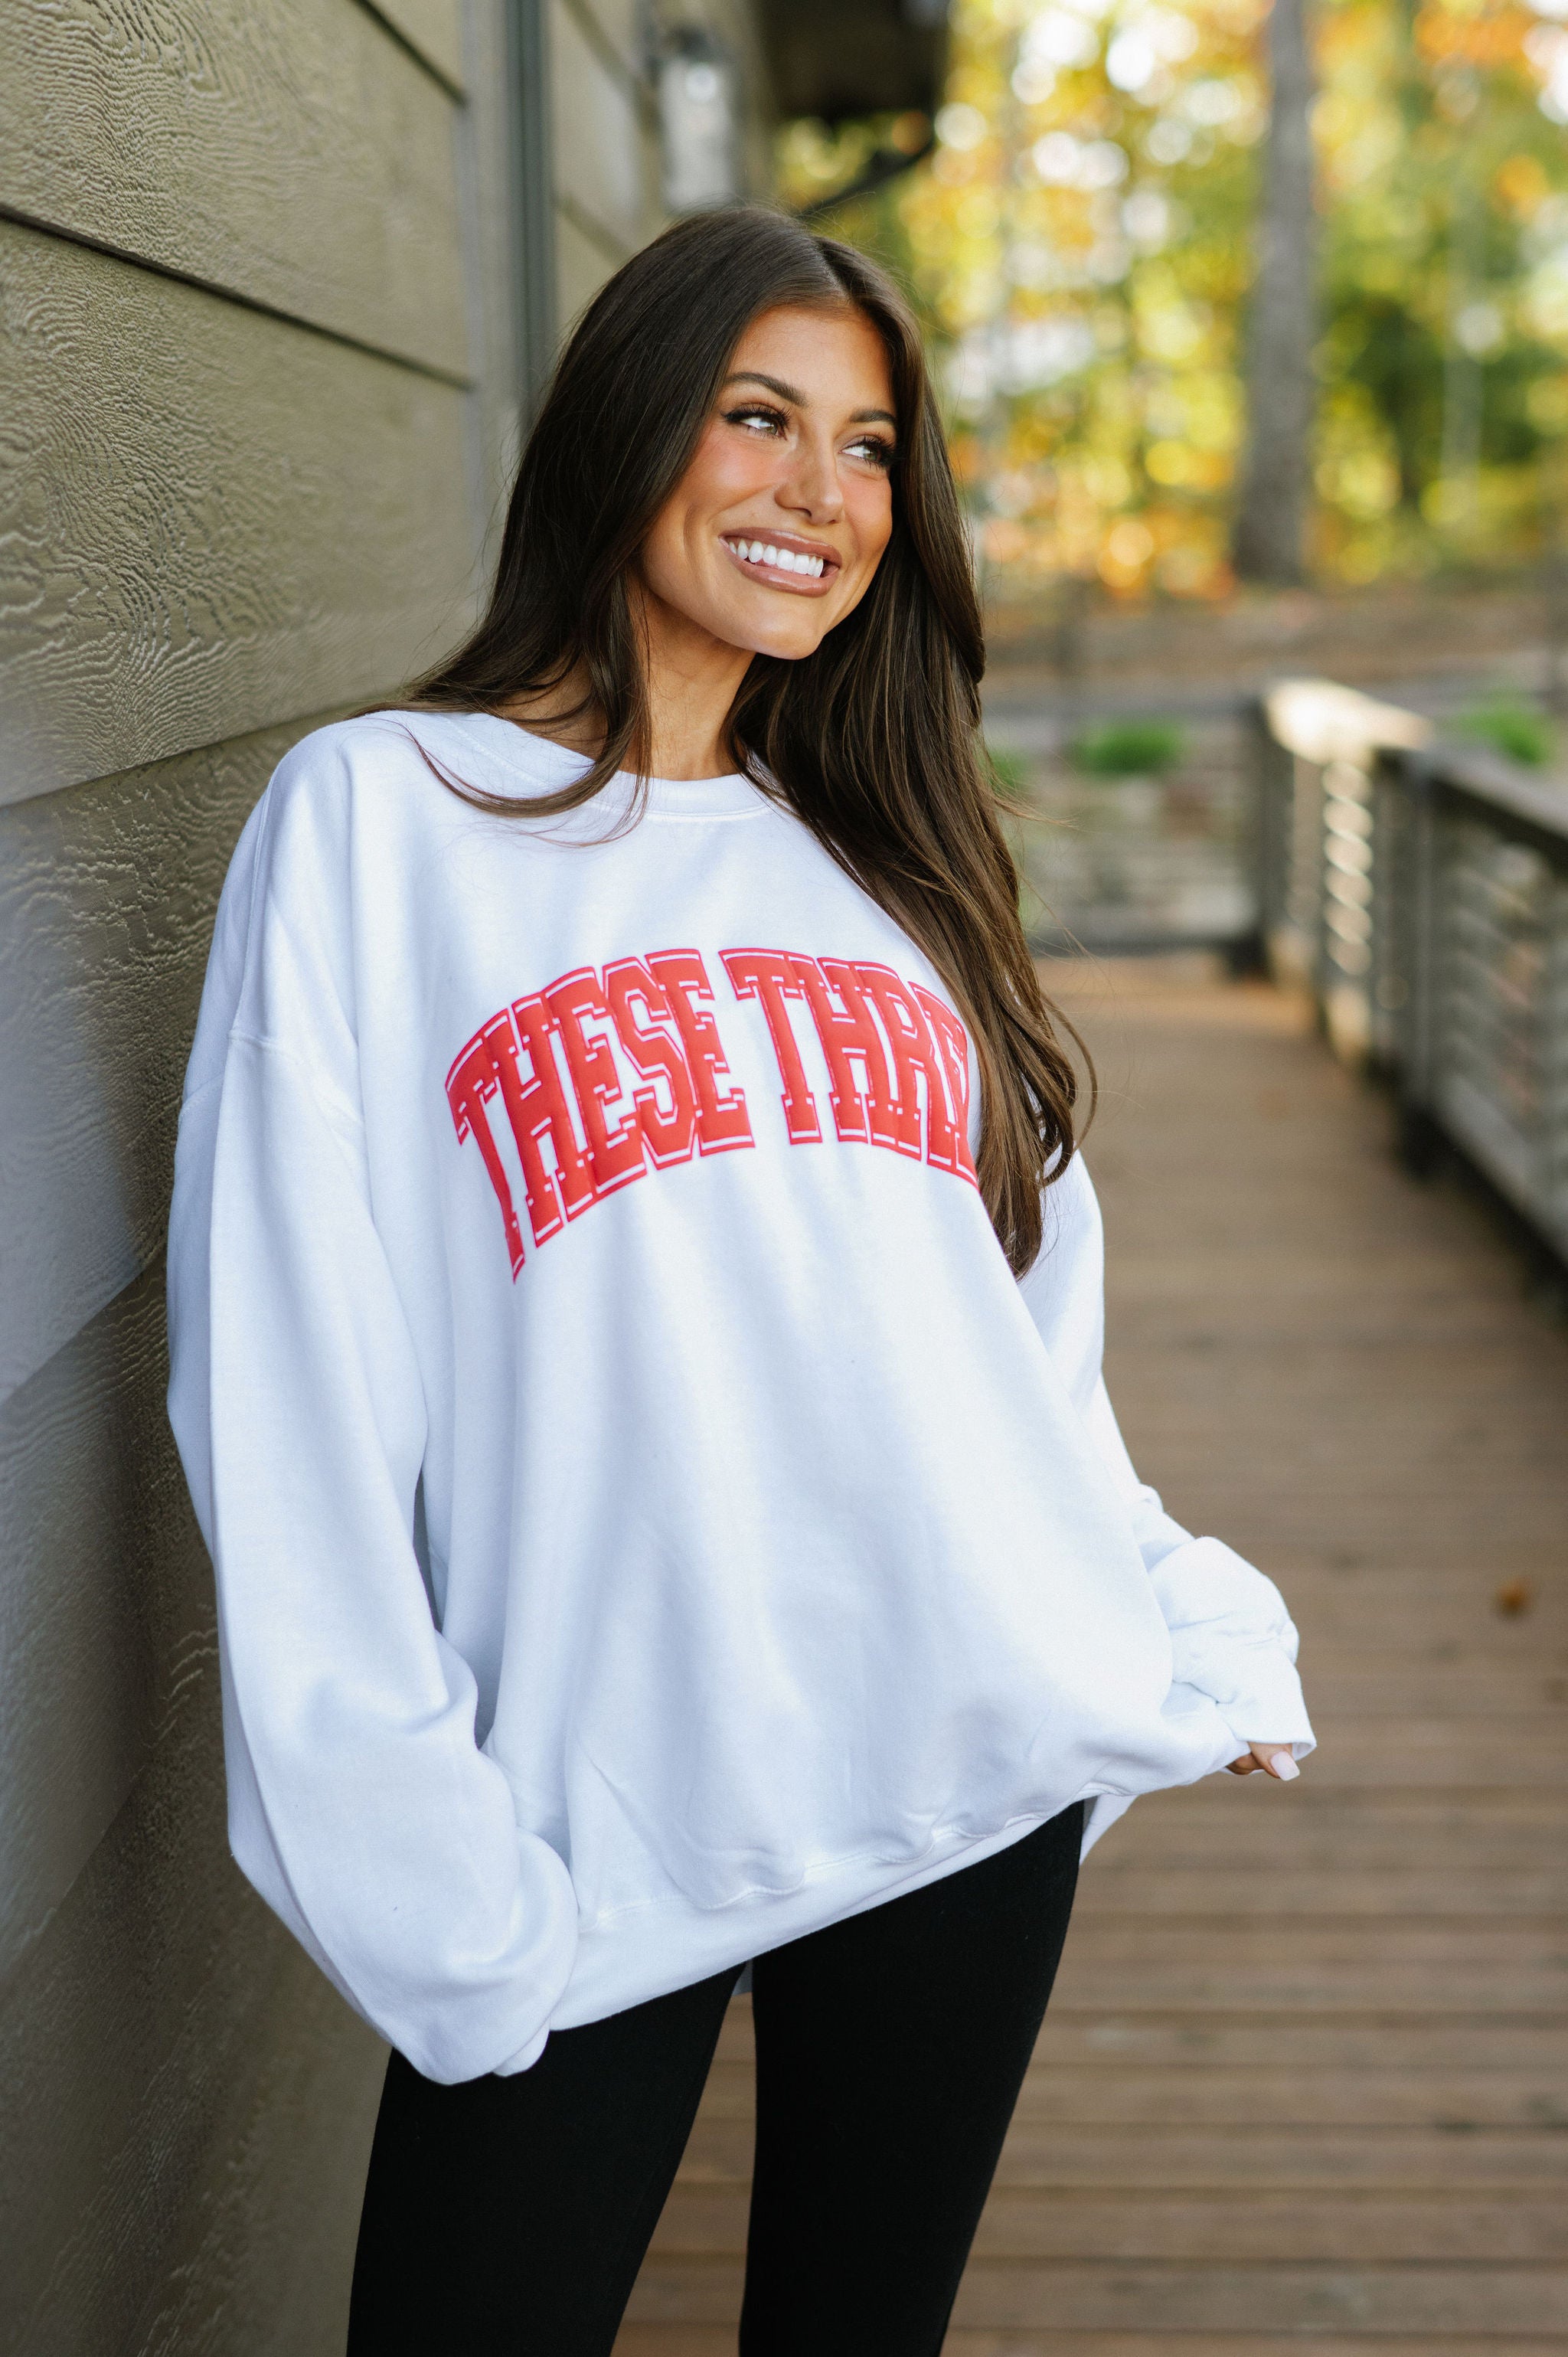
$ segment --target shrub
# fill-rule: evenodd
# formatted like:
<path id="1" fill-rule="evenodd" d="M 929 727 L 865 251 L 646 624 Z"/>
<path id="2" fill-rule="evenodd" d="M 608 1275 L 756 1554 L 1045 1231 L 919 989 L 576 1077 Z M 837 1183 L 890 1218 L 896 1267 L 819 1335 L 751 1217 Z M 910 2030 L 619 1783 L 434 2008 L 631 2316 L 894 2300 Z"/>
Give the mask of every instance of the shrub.
<path id="1" fill-rule="evenodd" d="M 1466 709 L 1454 725 L 1454 733 L 1473 742 L 1482 744 L 1520 764 L 1540 768 L 1552 760 L 1556 749 L 1556 731 L 1546 715 L 1528 703 L 1506 697 L 1497 697 Z"/>
<path id="2" fill-rule="evenodd" d="M 1187 747 L 1183 730 L 1174 723 L 1150 718 L 1131 718 L 1110 722 L 1074 741 L 1069 749 L 1073 764 L 1089 776 L 1126 777 L 1159 773 L 1180 761 Z"/>

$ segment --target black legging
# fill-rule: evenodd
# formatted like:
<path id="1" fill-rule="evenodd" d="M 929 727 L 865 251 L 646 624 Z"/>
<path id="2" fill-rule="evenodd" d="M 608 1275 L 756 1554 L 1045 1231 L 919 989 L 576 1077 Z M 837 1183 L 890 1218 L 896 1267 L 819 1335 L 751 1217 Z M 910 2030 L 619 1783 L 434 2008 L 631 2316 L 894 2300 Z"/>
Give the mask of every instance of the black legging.
<path id="1" fill-rule="evenodd" d="M 753 1966 L 758 2112 L 740 2357 L 938 2357 L 965 2261 L 1049 1996 L 1074 1897 L 1082 1813 L 1079 1803 L 993 1857 L 761 1956 Z M 518 2076 L 438 2086 L 392 2055 L 374 2138 L 354 2275 L 349 2357 L 607 2357 L 691 2129 L 736 1975 L 733 1970 L 599 2022 L 553 2034 L 539 2064 Z"/>

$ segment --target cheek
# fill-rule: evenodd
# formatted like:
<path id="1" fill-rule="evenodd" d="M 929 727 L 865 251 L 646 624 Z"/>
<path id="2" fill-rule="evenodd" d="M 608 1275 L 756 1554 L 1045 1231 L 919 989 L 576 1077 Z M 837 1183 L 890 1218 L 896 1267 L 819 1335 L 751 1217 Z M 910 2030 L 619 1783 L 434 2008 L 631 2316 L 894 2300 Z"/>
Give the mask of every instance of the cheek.
<path id="1" fill-rule="evenodd" d="M 727 510 L 733 503 L 770 484 L 777 468 L 776 447 L 764 437 L 740 435 L 720 426 L 709 425 L 673 499 L 691 519 L 698 522 Z"/>
<path id="2" fill-rule="evenodd" d="M 891 536 L 893 512 L 891 482 L 886 478 L 857 480 L 846 500 L 846 507 L 868 569 L 881 557 Z"/>
<path id="3" fill-rule="evenodd" d="M 709 431 L 665 509 L 658 516 L 642 547 L 641 570 L 650 587 L 669 602 L 687 611 L 706 604 L 716 592 L 721 597 L 736 586 L 713 547 L 722 524 L 740 502 L 768 488 L 772 477 L 772 452 L 768 446 L 750 444 L 730 434 Z"/>
<path id="4" fill-rule="evenodd" d="M 861 479 L 846 489 L 845 507 L 860 557 L 862 585 L 868 581 L 890 541 L 893 517 L 892 485 L 886 478 L 874 479 Z"/>

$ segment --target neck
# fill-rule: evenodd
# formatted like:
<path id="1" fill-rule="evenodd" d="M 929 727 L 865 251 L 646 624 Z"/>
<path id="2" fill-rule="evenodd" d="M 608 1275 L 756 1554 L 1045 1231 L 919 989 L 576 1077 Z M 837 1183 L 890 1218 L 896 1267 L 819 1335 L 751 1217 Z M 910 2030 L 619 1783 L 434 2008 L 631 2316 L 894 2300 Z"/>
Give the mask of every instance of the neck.
<path id="1" fill-rule="evenodd" d="M 734 766 L 727 738 L 727 719 L 752 658 L 750 652 L 718 639 L 652 595 L 634 576 L 628 585 L 648 692 L 650 720 L 649 770 L 651 775 L 674 780 L 693 780 L 726 774 Z M 531 730 L 595 758 L 605 742 L 602 719 L 586 700 L 585 683 L 575 675 L 549 694 L 517 698 L 510 715 Z"/>
<path id="2" fill-rule="evenodd" d="M 635 576 L 629 585 L 634 623 L 640 642 L 650 708 L 650 761 L 652 774 L 672 780 L 694 780 L 725 774 L 735 766 L 727 737 L 728 717 L 753 657 L 750 652 L 718 638 L 657 597 Z"/>

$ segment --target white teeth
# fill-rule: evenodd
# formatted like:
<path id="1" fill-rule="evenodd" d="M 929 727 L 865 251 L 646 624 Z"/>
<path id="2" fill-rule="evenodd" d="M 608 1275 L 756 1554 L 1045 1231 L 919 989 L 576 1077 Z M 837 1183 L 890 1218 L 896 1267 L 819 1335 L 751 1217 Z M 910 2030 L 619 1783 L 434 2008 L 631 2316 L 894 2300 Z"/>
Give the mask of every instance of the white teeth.
<path id="1" fill-rule="evenodd" d="M 744 538 L 725 543 L 742 560 L 754 564 L 761 564 L 788 572 L 794 572 L 811 578 L 822 578 L 825 569 L 825 559 L 755 540 L 747 541 Z"/>

